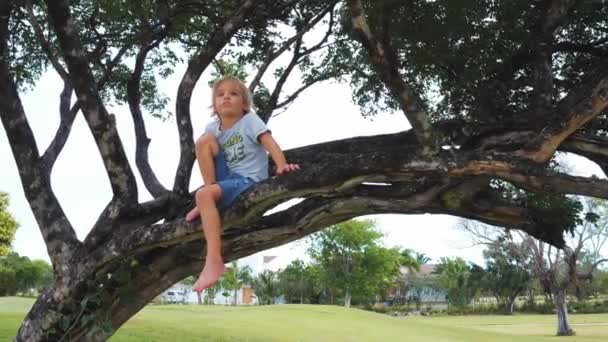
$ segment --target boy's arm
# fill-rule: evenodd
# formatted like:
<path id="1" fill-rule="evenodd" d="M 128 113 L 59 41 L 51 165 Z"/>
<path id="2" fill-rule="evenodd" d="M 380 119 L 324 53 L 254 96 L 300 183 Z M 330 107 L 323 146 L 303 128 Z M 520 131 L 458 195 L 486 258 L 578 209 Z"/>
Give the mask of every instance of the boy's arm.
<path id="1" fill-rule="evenodd" d="M 258 139 L 263 147 L 268 151 L 270 155 L 277 167 L 276 173 L 279 175 L 285 173 L 299 169 L 299 164 L 291 164 L 287 163 L 286 159 L 283 152 L 269 131 L 267 131 L 259 135 Z"/>

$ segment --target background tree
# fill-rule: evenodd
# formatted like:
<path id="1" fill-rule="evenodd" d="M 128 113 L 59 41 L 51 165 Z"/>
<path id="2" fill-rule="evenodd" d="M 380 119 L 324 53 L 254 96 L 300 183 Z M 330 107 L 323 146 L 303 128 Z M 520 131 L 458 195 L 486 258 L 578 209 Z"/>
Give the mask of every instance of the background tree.
<path id="1" fill-rule="evenodd" d="M 344 1 L 244 0 L 216 1 L 30 1 L 0 1 L 0 117 L 28 200 L 53 264 L 54 280 L 27 315 L 16 339 L 25 341 L 94 339 L 104 340 L 169 285 L 200 270 L 204 246 L 197 223 L 184 223 L 182 214 L 193 206 L 189 183 L 194 160 L 194 141 L 190 108 L 192 93 L 202 75 L 217 59 L 238 62 L 253 78 L 248 81 L 264 121 L 286 109 L 301 92 L 326 80 L 339 80 L 349 84 L 364 116 L 389 110 L 404 114 L 413 129 L 399 133 L 368 137 L 358 137 L 308 146 L 286 152 L 289 160 L 307 166 L 298 173 L 260 183 L 224 214 L 223 247 L 226 262 L 309 235 L 321 229 L 358 216 L 387 213 L 416 214 L 424 213 L 449 214 L 522 231 L 556 247 L 563 247 L 568 225 L 554 224 L 570 212 L 545 207 L 537 195 L 576 194 L 608 199 L 608 180 L 573 175 L 550 168 L 552 157 L 559 151 L 578 154 L 606 170 L 606 114 L 608 83 L 605 22 L 608 6 L 604 1 L 547 0 L 543 1 L 408 2 L 353 0 Z M 85 119 L 103 163 L 112 196 L 81 242 L 53 190 L 51 173 L 78 115 Z M 48 147 L 35 140 L 20 95 L 49 70 L 60 76 L 60 124 Z M 173 117 L 179 133 L 180 157 L 172 184 L 162 184 L 148 161 L 147 116 Z M 129 162 L 114 119 L 123 112 L 109 113 L 107 107 L 126 103 L 136 135 L 134 167 Z M 174 90 L 175 108 L 167 111 L 168 97 L 159 93 L 156 80 L 172 73 L 181 60 L 187 66 Z M 265 217 L 265 212 L 294 197 L 305 201 Z M 516 195 L 495 185 L 496 180 L 512 184 L 524 193 Z M 144 203 L 138 200 L 145 190 L 154 198 Z M 137 177 L 141 177 L 146 190 L 138 188 Z"/>
<path id="2" fill-rule="evenodd" d="M 526 250 L 523 248 L 512 249 L 510 245 L 501 242 L 499 238 L 498 243 L 491 245 L 483 252 L 486 263 L 483 285 L 497 300 L 498 306 L 504 310 L 506 314 L 513 314 L 517 297 L 527 290 L 532 279 L 532 274 L 530 269 L 528 268 L 530 255 L 521 253 Z"/>
<path id="3" fill-rule="evenodd" d="M 268 304 L 266 305 L 275 304 L 276 299 L 279 295 L 280 286 L 277 274 L 276 272 L 269 270 L 264 270 L 258 274 L 253 283 L 253 287 L 259 303 L 261 305 Z"/>
<path id="4" fill-rule="evenodd" d="M 286 303 L 298 303 L 303 304 L 305 298 L 309 298 L 312 289 L 311 288 L 312 284 L 310 279 L 307 265 L 300 259 L 294 260 L 279 273 L 279 279 L 281 292 L 285 297 Z"/>
<path id="5" fill-rule="evenodd" d="M 382 235 L 376 230 L 374 221 L 368 220 L 351 220 L 330 227 L 313 235 L 310 241 L 309 254 L 314 261 L 318 263 L 323 271 L 322 275 L 327 283 L 344 292 L 344 305 L 349 308 L 353 297 L 360 301 L 371 298 L 387 289 L 396 280 L 399 270 L 399 264 L 402 258 L 397 249 L 387 249 L 379 245 L 379 240 Z"/>
<path id="6" fill-rule="evenodd" d="M 561 207 L 563 212 L 571 211 L 577 215 L 567 215 L 571 219 L 564 221 L 563 219 L 556 223 L 573 225 L 572 232 L 562 249 L 558 249 L 546 243 L 521 232 L 515 232 L 505 235 L 497 228 L 468 222 L 463 224 L 464 228 L 471 232 L 477 241 L 492 246 L 500 245 L 521 260 L 528 260 L 527 267 L 539 281 L 542 288 L 548 299 L 554 303 L 558 318 L 557 335 L 571 335 L 575 333 L 568 323 L 568 310 L 566 298 L 569 292 L 577 292 L 581 282 L 591 280 L 594 272 L 602 263 L 608 260 L 600 254 L 607 240 L 606 202 L 592 199 L 585 199 L 582 204 L 578 199 L 550 196 L 537 201 L 548 208 Z M 594 256 L 591 261 L 580 259 L 585 255 Z"/>
<path id="7" fill-rule="evenodd" d="M 459 257 L 453 258 L 442 257 L 434 272 L 438 275 L 438 284 L 447 294 L 448 305 L 458 308 L 462 308 L 468 305 L 475 296 L 480 287 L 480 279 L 478 266 L 469 264 L 463 259 Z"/>
<path id="8" fill-rule="evenodd" d="M 8 255 L 0 257 L 0 272 L 3 276 L 0 276 L 0 292 L 4 295 L 15 295 L 19 294 L 24 295 L 38 294 L 41 290 L 52 282 L 52 268 L 46 261 L 40 260 L 31 260 L 27 257 L 21 256 L 14 252 L 10 252 Z"/>
<path id="9" fill-rule="evenodd" d="M 7 255 L 9 251 L 17 229 L 18 229 L 19 225 L 10 213 L 8 212 L 9 200 L 8 194 L 0 191 L 0 257 Z"/>
<path id="10" fill-rule="evenodd" d="M 233 291 L 233 305 L 237 306 L 237 293 L 244 285 L 253 283 L 252 269 L 247 265 L 242 267 L 238 265 L 238 261 L 233 261 L 223 276 L 222 287 L 225 290 L 229 290 Z"/>

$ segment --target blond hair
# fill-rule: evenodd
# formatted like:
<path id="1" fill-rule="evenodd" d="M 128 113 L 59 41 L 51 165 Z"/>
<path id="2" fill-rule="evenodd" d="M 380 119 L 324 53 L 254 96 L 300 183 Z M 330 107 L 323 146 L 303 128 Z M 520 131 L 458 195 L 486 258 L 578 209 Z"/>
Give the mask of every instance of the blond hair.
<path id="1" fill-rule="evenodd" d="M 212 88 L 212 108 L 213 112 L 212 115 L 217 115 L 216 106 L 216 96 L 219 86 L 224 82 L 233 82 L 237 84 L 242 94 L 244 103 L 243 104 L 246 112 L 251 111 L 253 106 L 253 102 L 252 95 L 249 89 L 242 80 L 235 76 L 231 75 L 227 75 L 218 79 L 213 83 Z"/>

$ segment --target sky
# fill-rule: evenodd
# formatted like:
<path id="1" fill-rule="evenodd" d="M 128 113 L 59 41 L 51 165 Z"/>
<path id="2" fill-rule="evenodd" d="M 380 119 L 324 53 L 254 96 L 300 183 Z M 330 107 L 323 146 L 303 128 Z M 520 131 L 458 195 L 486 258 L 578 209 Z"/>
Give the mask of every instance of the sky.
<path id="1" fill-rule="evenodd" d="M 321 142 L 359 136 L 393 133 L 409 129 L 410 125 L 402 113 L 385 113 L 371 119 L 362 118 L 358 108 L 352 101 L 349 85 L 327 82 L 309 88 L 282 114 L 272 118 L 268 124 L 275 138 L 284 150 Z M 84 238 L 111 197 L 111 189 L 100 157 L 84 119 L 79 114 L 74 124 L 70 137 L 54 168 L 51 180 L 54 191 L 80 240 Z M 477 263 L 483 263 L 482 248 L 473 244 L 469 235 L 458 228 L 459 218 L 443 215 L 373 215 L 365 217 L 375 219 L 379 230 L 385 234 L 383 241 L 386 247 L 409 248 L 427 255 L 435 262 L 445 256 L 458 256 Z M 4 129 L 0 129 L 0 190 L 10 194 L 9 210 L 20 224 L 13 245 L 16 252 L 34 259 L 50 260 L 36 222 L 24 196 L 18 173 Z M 59 124 L 59 94 L 62 88 L 60 80 L 53 71 L 43 75 L 34 89 L 20 95 L 41 154 L 51 141 Z M 149 160 L 159 179 L 167 187 L 171 188 L 179 157 L 178 133 L 174 119 L 165 121 L 146 116 L 147 133 L 150 139 Z M 131 116 L 126 105 L 107 108 L 116 117 L 119 133 L 132 166 L 138 177 L 140 201 L 151 200 L 135 168 L 135 139 Z M 296 258 L 305 258 L 306 241 L 297 241 L 259 253 L 241 260 L 258 271 L 262 266 L 262 256 L 276 256 L 273 268 L 282 268 Z M 191 111 L 195 137 L 199 137 L 210 118 L 210 92 L 207 82 L 211 76 L 206 71 L 199 81 L 192 98 Z M 175 93 L 181 76 L 185 70 L 185 65 L 179 65 L 174 75 L 160 83 L 160 88 L 171 100 L 167 109 L 173 112 Z M 597 166 L 581 158 L 571 158 L 569 163 L 577 175 L 605 177 Z M 203 182 L 195 167 L 191 183 L 192 190 Z"/>

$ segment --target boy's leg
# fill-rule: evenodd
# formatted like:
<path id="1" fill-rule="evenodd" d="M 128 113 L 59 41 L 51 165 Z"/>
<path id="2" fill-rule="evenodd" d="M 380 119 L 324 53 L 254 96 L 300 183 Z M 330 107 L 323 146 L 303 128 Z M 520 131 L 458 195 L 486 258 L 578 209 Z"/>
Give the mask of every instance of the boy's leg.
<path id="1" fill-rule="evenodd" d="M 219 144 L 214 136 L 209 134 L 205 134 L 197 141 L 196 148 L 196 156 L 205 186 L 198 190 L 196 194 L 196 199 L 197 207 L 202 219 L 204 237 L 206 241 L 207 249 L 205 261 L 205 265 L 198 279 L 193 288 L 195 291 L 200 292 L 214 284 L 221 276 L 225 271 L 223 260 L 221 253 L 221 223 L 219 213 L 216 204 L 220 198 L 222 193 L 221 188 L 216 184 L 217 178 L 225 176 L 220 173 L 216 175 L 216 167 L 214 159 L 220 152 Z"/>
<path id="2" fill-rule="evenodd" d="M 221 253 L 221 239 L 220 234 L 221 226 L 219 213 L 216 204 L 221 195 L 221 188 L 216 184 L 212 184 L 204 187 L 197 192 L 196 196 L 197 206 L 200 210 L 203 221 L 203 231 L 207 247 L 207 251 L 205 261 L 205 265 L 198 279 L 194 285 L 193 290 L 199 292 L 213 285 L 222 275 L 225 271 L 223 260 Z"/>

